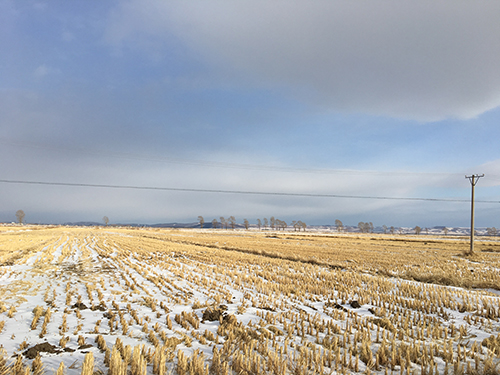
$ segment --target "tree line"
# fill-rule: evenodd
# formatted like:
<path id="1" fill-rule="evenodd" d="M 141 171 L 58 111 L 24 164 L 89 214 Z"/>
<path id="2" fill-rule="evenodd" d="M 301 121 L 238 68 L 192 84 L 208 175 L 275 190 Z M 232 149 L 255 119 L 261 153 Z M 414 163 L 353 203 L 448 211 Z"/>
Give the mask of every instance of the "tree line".
<path id="1" fill-rule="evenodd" d="M 261 219 L 257 219 L 256 227 L 260 230 L 269 228 L 273 230 L 284 230 L 289 227 L 289 224 L 284 221 L 271 216 L 269 219 L 265 218 Z M 211 222 L 212 228 L 217 229 L 217 228 L 224 229 L 235 229 L 236 225 L 237 225 L 235 217 L 231 216 L 227 218 L 221 216 L 219 219 L 220 221 L 214 218 Z M 293 221 L 290 225 L 295 231 L 306 230 L 307 226 L 306 222 L 300 221 Z M 202 229 L 205 224 L 205 220 L 202 216 L 198 216 L 198 221 Z M 248 230 L 250 226 L 249 220 L 245 219 L 243 221 L 243 226 Z"/>
<path id="2" fill-rule="evenodd" d="M 307 226 L 303 221 L 292 221 L 290 225 L 289 225 L 284 221 L 271 216 L 269 220 L 266 218 L 256 220 L 256 225 L 259 230 L 266 230 L 269 228 L 272 230 L 285 230 L 290 226 L 296 231 L 306 230 Z M 235 217 L 231 216 L 227 218 L 221 216 L 219 222 L 216 218 L 212 220 L 211 224 L 214 229 L 220 228 L 221 229 L 235 229 L 237 225 Z M 359 222 L 357 226 L 360 233 L 374 233 L 375 228 L 373 222 Z M 399 234 L 403 234 L 403 229 L 392 226 L 382 225 L 383 234 L 395 234 L 396 232 Z M 338 219 L 335 220 L 335 225 L 337 232 L 344 232 L 346 229 L 342 221 Z M 499 233 L 495 227 L 488 227 L 485 233 L 489 236 L 495 236 Z M 421 226 L 416 226 L 412 229 L 416 235 L 420 235 L 422 231 Z M 202 216 L 198 216 L 198 220 L 201 228 L 203 228 L 205 224 L 205 220 Z M 243 219 L 243 227 L 248 230 L 250 226 L 249 220 Z M 443 228 L 443 232 L 446 236 L 449 231 L 447 227 Z M 429 229 L 425 227 L 424 231 L 428 234 Z"/>
<path id="3" fill-rule="evenodd" d="M 284 221 L 271 216 L 269 220 L 267 218 L 257 219 L 256 227 L 260 230 L 269 228 L 273 230 L 284 230 L 290 226 Z M 211 223 L 214 229 L 218 228 L 225 229 L 229 228 L 234 229 L 237 225 L 235 216 L 231 216 L 227 218 L 221 216 L 219 222 L 217 219 L 213 219 Z M 360 233 L 374 233 L 374 226 L 372 222 L 359 222 L 357 226 Z M 305 222 L 293 220 L 290 225 L 296 231 L 306 230 L 307 226 Z M 25 214 L 23 210 L 18 210 L 16 213 L 16 219 L 19 224 L 23 224 L 25 218 Z M 335 221 L 335 227 L 339 233 L 345 231 L 344 225 L 341 220 L 337 219 Z M 394 226 L 389 227 L 383 224 L 382 228 L 385 235 L 388 233 L 393 234 L 397 231 Z M 498 230 L 494 227 L 488 227 L 486 230 L 486 235 L 491 236 L 498 236 Z M 205 223 L 203 216 L 198 216 L 198 220 L 201 228 L 203 228 Z M 243 225 L 247 231 L 250 226 L 249 220 L 243 219 Z M 416 226 L 413 229 L 416 235 L 420 234 L 422 230 L 421 226 Z M 105 215 L 102 220 L 106 226 L 109 224 L 109 218 Z M 449 230 L 445 227 L 443 231 L 446 236 Z M 399 234 L 403 233 L 401 228 L 398 228 Z M 428 233 L 428 228 L 425 228 L 426 233 Z"/>

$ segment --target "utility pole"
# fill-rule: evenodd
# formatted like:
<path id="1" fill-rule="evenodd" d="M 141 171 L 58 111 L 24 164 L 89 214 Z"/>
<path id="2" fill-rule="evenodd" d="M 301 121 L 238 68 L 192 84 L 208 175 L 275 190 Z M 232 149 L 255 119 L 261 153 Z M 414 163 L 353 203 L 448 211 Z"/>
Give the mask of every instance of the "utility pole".
<path id="1" fill-rule="evenodd" d="M 469 254 L 471 255 L 474 254 L 474 189 L 476 184 L 479 179 L 479 178 L 484 177 L 484 173 L 480 175 L 475 175 L 467 176 L 466 174 L 465 178 L 469 179 L 472 188 L 471 197 L 471 219 L 470 238 L 470 250 Z"/>

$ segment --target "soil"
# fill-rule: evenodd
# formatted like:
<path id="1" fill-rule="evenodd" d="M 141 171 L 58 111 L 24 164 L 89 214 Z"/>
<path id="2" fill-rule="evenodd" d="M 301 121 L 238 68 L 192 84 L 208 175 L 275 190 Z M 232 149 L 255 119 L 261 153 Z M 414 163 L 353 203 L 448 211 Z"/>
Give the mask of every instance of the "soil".
<path id="1" fill-rule="evenodd" d="M 361 307 L 360 303 L 357 301 L 355 300 L 351 302 L 350 305 L 351 307 L 356 309 Z"/>
<path id="2" fill-rule="evenodd" d="M 55 346 L 52 345 L 47 342 L 39 344 L 38 344 L 26 350 L 23 354 L 26 358 L 31 359 L 35 359 L 39 352 L 50 353 L 60 353 L 60 350 L 57 350 Z"/>
<path id="3" fill-rule="evenodd" d="M 80 302 L 78 302 L 72 306 L 71 307 L 71 308 L 75 308 L 80 310 L 84 310 L 89 308 L 84 304 Z"/>
<path id="4" fill-rule="evenodd" d="M 106 306 L 102 305 L 104 304 L 100 304 L 96 306 L 93 306 L 92 309 L 94 311 L 98 310 L 101 311 L 105 311 L 107 310 Z"/>
<path id="5" fill-rule="evenodd" d="M 91 348 L 94 346 L 91 344 L 84 344 L 86 345 L 82 345 L 78 347 L 78 350 L 89 349 L 87 348 Z"/>
<path id="6" fill-rule="evenodd" d="M 336 303 L 334 306 L 334 308 L 344 311 L 348 312 L 346 311 L 348 311 L 345 307 L 341 305 Z"/>
<path id="7" fill-rule="evenodd" d="M 218 321 L 223 314 L 225 312 L 221 309 L 217 309 L 207 308 L 203 313 L 202 321 Z"/>

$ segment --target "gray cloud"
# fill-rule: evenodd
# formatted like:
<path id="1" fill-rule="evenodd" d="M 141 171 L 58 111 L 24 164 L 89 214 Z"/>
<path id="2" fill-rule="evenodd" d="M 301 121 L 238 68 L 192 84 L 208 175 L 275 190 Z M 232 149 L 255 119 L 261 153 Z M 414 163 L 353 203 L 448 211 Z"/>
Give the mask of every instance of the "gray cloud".
<path id="1" fill-rule="evenodd" d="M 244 75 L 246 79 L 264 86 L 277 86 L 299 97 L 337 111 L 360 112 L 426 121 L 447 118 L 471 118 L 500 105 L 500 44 L 497 39 L 500 34 L 500 3 L 489 1 L 462 2 L 452 1 L 314 1 L 248 1 L 178 1 L 172 2 L 131 0 L 112 14 L 105 39 L 114 45 L 125 43 L 156 51 L 162 38 L 169 41 L 176 38 L 188 44 L 196 55 L 200 55 L 228 74 Z"/>
<path id="2" fill-rule="evenodd" d="M 500 174 L 499 161 L 495 159 L 496 121 L 493 111 L 474 122 L 453 121 L 416 126 L 414 121 L 401 122 L 382 117 L 362 116 L 358 112 L 425 120 L 449 117 L 469 118 L 498 105 L 499 81 L 498 7 L 496 3 L 406 2 L 315 2 L 251 1 L 169 2 L 132 0 L 118 4 L 107 20 L 99 19 L 105 13 L 92 8 L 92 15 L 83 16 L 82 28 L 75 26 L 73 5 L 58 15 L 62 22 L 36 26 L 40 38 L 34 38 L 32 15 L 21 10 L 17 22 L 11 21 L 0 40 L 10 52 L 2 63 L 7 83 L 0 88 L 0 153 L 3 178 L 102 184 L 403 197 L 469 197 L 471 187 L 463 175 L 442 175 L 346 173 L 342 174 L 285 172 L 263 168 L 215 168 L 208 163 L 239 163 L 302 168 L 343 168 L 410 171 L 421 170 L 457 172 L 464 164 L 473 167 L 463 173 L 486 173 L 476 194 L 495 200 L 499 181 L 489 177 Z M 26 210 L 28 222 L 99 220 L 106 214 L 114 222 L 194 221 L 201 213 L 207 220 L 235 214 L 239 221 L 274 216 L 286 220 L 303 220 L 309 223 L 332 223 L 338 218 L 351 225 L 363 220 L 388 225 L 451 225 L 469 222 L 468 204 L 347 199 L 339 199 L 102 189 L 2 184 L 0 220 L 13 220 L 16 209 Z M 496 211 L 478 206 L 478 225 L 495 225 Z M 206 164 L 170 162 L 175 158 L 204 160 Z M 98 36 L 106 24 L 104 49 Z M 70 32 L 78 43 L 69 43 L 63 32 Z M 12 2 L 0 2 L 0 9 L 9 10 Z"/>
<path id="3" fill-rule="evenodd" d="M 103 215 L 107 215 L 113 222 L 143 222 L 194 221 L 199 214 L 210 219 L 235 215 L 240 223 L 245 217 L 255 223 L 256 218 L 275 216 L 287 221 L 302 220 L 312 224 L 332 224 L 337 217 L 346 223 L 355 224 L 359 221 L 371 221 L 376 224 L 399 225 L 435 225 L 443 223 L 453 225 L 468 220 L 468 203 L 417 202 L 331 198 L 316 198 L 159 191 L 2 184 L 0 220 L 12 220 L 17 209 L 24 209 L 30 222 L 89 220 L 100 221 Z M 399 197 L 419 197 L 421 190 L 438 185 L 457 186 L 457 178 L 439 175 L 423 176 L 413 174 L 403 175 L 386 175 L 382 173 L 345 173 L 341 174 L 284 172 L 209 167 L 204 165 L 190 165 L 138 159 L 124 159 L 103 153 L 72 155 L 72 163 L 68 163 L 56 150 L 50 152 L 31 147 L 20 148 L 3 146 L 0 152 L 2 158 L 8 160 L 10 155 L 12 161 L 4 169 L 5 175 L 12 179 L 27 179 L 45 181 L 187 188 L 352 195 L 367 195 Z M 469 192 L 468 182 L 459 175 L 462 197 L 468 198 Z M 227 155 L 223 158 L 228 160 L 251 159 L 252 155 Z M 21 161 L 11 157 L 17 152 L 22 155 Z"/>

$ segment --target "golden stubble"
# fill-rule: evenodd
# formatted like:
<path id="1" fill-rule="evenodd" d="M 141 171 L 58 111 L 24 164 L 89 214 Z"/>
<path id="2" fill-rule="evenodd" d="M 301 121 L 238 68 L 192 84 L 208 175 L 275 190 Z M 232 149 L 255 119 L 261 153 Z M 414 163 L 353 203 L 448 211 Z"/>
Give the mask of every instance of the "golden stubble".
<path id="1" fill-rule="evenodd" d="M 144 373 L 164 374 L 174 370 L 180 374 L 199 374 L 256 373 L 295 374 L 341 372 L 366 372 L 435 373 L 439 363 L 449 373 L 494 371 L 500 347 L 498 329 L 500 306 L 499 298 L 486 291 L 475 291 L 467 288 L 499 288 L 499 247 L 496 241 L 478 242 L 476 247 L 480 252 L 472 258 L 462 255 L 467 246 L 465 239 L 422 236 L 324 234 L 283 232 L 212 231 L 117 228 L 39 228 L 28 232 L 0 230 L 0 259 L 3 265 L 0 275 L 9 282 L 1 285 L 0 311 L 3 330 L 15 321 L 26 300 L 25 296 L 42 293 L 45 305 L 34 308 L 30 327 L 41 337 L 58 333 L 60 346 L 95 344 L 103 358 L 87 355 L 79 365 L 82 373 L 93 373 L 97 362 L 107 367 L 98 370 L 115 374 Z M 362 315 L 348 305 L 355 301 L 371 310 L 371 315 Z M 21 359 L 12 364 L 4 363 L 10 371 L 23 371 L 25 364 Z M 479 340 L 473 332 L 476 328 L 488 333 L 490 338 Z M 208 330 L 205 320 L 215 315 L 216 330 Z M 193 348 L 194 344 L 211 350 L 212 358 Z M 137 346 L 124 345 L 120 337 L 137 340 Z M 458 313 L 464 314 L 464 323 L 456 323 L 452 318 Z M 27 271 L 15 271 L 13 265 L 29 266 Z M 92 332 L 83 332 L 84 323 L 92 323 Z M 50 278 L 50 284 L 40 284 L 43 277 Z M 241 318 L 248 313 L 254 317 L 248 321 Z"/>

